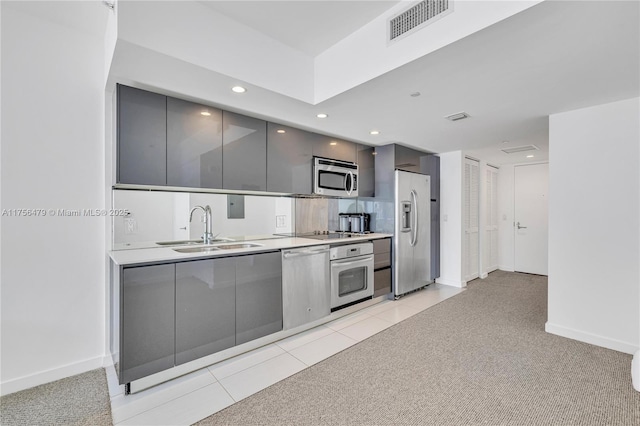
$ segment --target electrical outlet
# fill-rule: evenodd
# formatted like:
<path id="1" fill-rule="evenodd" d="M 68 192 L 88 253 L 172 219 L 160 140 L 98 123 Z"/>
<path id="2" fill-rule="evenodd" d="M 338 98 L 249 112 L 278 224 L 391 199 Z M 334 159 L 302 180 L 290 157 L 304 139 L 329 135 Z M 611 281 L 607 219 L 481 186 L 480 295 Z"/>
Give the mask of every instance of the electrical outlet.
<path id="1" fill-rule="evenodd" d="M 285 225 L 286 215 L 277 215 L 276 218 L 276 228 L 281 228 L 285 227 Z"/>
<path id="2" fill-rule="evenodd" d="M 136 221 L 134 218 L 125 218 L 125 234 L 134 234 L 137 228 Z"/>

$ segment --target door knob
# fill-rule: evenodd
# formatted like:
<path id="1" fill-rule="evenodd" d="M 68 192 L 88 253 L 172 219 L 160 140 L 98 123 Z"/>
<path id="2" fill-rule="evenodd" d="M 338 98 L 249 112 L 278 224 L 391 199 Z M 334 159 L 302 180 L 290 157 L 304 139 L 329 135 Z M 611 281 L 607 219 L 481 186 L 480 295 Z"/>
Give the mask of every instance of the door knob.
<path id="1" fill-rule="evenodd" d="M 525 229 L 528 227 L 520 226 L 520 222 L 517 222 L 517 229 Z"/>

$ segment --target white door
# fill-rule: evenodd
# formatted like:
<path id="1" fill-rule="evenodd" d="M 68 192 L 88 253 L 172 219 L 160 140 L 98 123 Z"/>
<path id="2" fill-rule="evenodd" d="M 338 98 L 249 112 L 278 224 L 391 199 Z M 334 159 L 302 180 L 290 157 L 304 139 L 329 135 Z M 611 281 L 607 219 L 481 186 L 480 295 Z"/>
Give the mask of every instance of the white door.
<path id="1" fill-rule="evenodd" d="M 515 190 L 514 239 L 514 271 L 544 275 L 548 275 L 548 164 L 536 164 L 532 165 L 516 166 L 514 170 L 515 178 L 514 186 Z"/>
<path id="2" fill-rule="evenodd" d="M 465 158 L 464 165 L 464 180 L 463 221 L 464 225 L 463 244 L 463 275 L 465 281 L 469 281 L 479 277 L 479 162 Z"/>
<path id="3" fill-rule="evenodd" d="M 498 197 L 497 189 L 498 169 L 488 165 L 485 172 L 486 186 L 485 215 L 484 260 L 484 266 L 485 272 L 491 272 L 498 269 Z"/>

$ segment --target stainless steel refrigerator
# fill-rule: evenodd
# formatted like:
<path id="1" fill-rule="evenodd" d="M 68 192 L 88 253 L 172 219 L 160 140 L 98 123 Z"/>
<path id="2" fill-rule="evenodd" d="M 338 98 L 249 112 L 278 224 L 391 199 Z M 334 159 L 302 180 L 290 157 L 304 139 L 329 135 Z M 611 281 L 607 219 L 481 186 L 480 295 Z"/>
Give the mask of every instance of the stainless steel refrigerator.
<path id="1" fill-rule="evenodd" d="M 425 286 L 431 283 L 431 244 L 430 237 L 431 219 L 430 176 L 417 173 L 396 170 L 394 175 L 395 181 L 395 221 L 394 244 L 394 286 L 393 293 L 396 298 L 402 295 Z"/>

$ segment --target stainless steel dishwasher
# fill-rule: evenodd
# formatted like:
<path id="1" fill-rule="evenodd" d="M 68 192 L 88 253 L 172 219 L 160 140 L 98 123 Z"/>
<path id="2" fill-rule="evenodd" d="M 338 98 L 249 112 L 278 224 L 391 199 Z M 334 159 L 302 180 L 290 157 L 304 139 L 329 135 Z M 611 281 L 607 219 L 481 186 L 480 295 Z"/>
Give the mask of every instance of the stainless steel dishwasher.
<path id="1" fill-rule="evenodd" d="M 321 318 L 330 314 L 331 291 L 330 286 L 330 267 L 329 260 L 330 246 L 323 245 L 282 251 L 283 331 Z"/>

